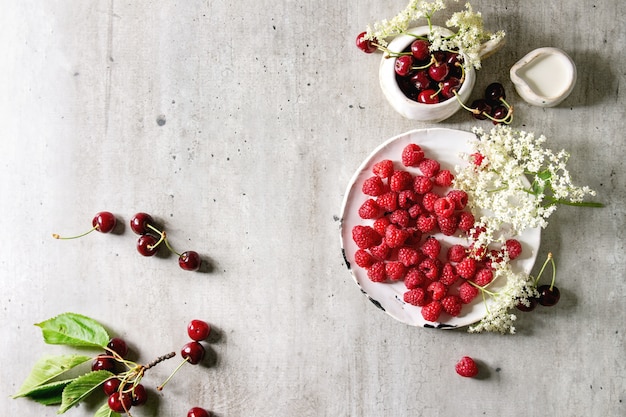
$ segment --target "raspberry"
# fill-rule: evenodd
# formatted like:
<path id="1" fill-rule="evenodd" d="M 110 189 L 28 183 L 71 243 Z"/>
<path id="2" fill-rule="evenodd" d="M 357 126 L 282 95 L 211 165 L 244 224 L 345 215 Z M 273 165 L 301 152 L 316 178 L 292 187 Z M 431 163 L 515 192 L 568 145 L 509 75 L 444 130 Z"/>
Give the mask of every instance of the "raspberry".
<path id="1" fill-rule="evenodd" d="M 491 269 L 487 268 L 480 268 L 476 273 L 473 279 L 474 283 L 479 286 L 483 287 L 488 284 L 493 280 L 493 273 Z"/>
<path id="2" fill-rule="evenodd" d="M 422 208 L 420 204 L 415 204 L 411 206 L 410 206 L 408 210 L 408 211 L 410 218 L 415 219 L 422 213 Z"/>
<path id="3" fill-rule="evenodd" d="M 422 307 L 421 312 L 422 316 L 426 321 L 433 322 L 437 321 L 440 315 L 442 310 L 442 306 L 440 301 L 432 301 L 426 305 Z"/>
<path id="4" fill-rule="evenodd" d="M 406 227 L 408 226 L 410 221 L 410 218 L 409 214 L 407 210 L 397 209 L 389 215 L 389 219 L 392 223 L 402 227 Z"/>
<path id="5" fill-rule="evenodd" d="M 386 228 L 391 222 L 388 217 L 380 217 L 374 221 L 373 227 L 377 232 L 379 235 L 384 236 Z"/>
<path id="6" fill-rule="evenodd" d="M 372 172 L 377 176 L 384 179 L 391 177 L 394 171 L 393 161 L 389 160 L 383 160 L 373 165 Z"/>
<path id="7" fill-rule="evenodd" d="M 414 167 L 418 166 L 419 162 L 421 162 L 424 157 L 424 153 L 420 146 L 416 144 L 409 144 L 402 150 L 402 164 L 407 167 Z"/>
<path id="8" fill-rule="evenodd" d="M 388 212 L 392 212 L 397 209 L 397 193 L 391 191 L 381 195 L 377 197 L 376 201 L 381 208 Z"/>
<path id="9" fill-rule="evenodd" d="M 420 271 L 424 273 L 425 277 L 431 281 L 436 281 L 439 277 L 439 265 L 436 259 L 426 258 L 420 262 L 418 267 Z"/>
<path id="10" fill-rule="evenodd" d="M 418 194 L 424 194 L 432 190 L 433 186 L 433 182 L 427 177 L 420 175 L 416 175 L 413 182 L 413 187 L 414 191 Z"/>
<path id="11" fill-rule="evenodd" d="M 355 253 L 355 263 L 359 266 L 363 268 L 368 268 L 375 262 L 375 258 L 369 253 L 363 249 L 358 249 Z"/>
<path id="12" fill-rule="evenodd" d="M 380 212 L 380 208 L 376 201 L 372 199 L 367 199 L 361 206 L 358 211 L 359 216 L 363 219 L 374 219 L 379 217 Z"/>
<path id="13" fill-rule="evenodd" d="M 454 213 L 455 209 L 455 205 L 454 201 L 447 197 L 443 197 L 437 199 L 434 203 L 433 208 L 436 215 L 440 217 L 450 217 Z"/>
<path id="14" fill-rule="evenodd" d="M 424 233 L 428 233 L 434 231 L 437 225 L 437 219 L 433 215 L 427 214 L 422 214 L 418 216 L 416 225 L 417 229 Z"/>
<path id="15" fill-rule="evenodd" d="M 376 258 L 380 260 L 387 260 L 391 252 L 391 250 L 387 244 L 383 242 L 378 245 L 370 248 L 369 250 L 372 255 Z"/>
<path id="16" fill-rule="evenodd" d="M 417 306 L 425 306 L 426 296 L 424 289 L 420 288 L 414 288 L 416 289 L 411 289 L 405 292 L 403 297 L 404 301 L 412 305 Z"/>
<path id="17" fill-rule="evenodd" d="M 459 287 L 459 296 L 464 304 L 468 304 L 479 294 L 479 290 L 471 284 L 465 280 Z"/>
<path id="18" fill-rule="evenodd" d="M 355 225 L 352 230 L 352 237 L 357 246 L 362 249 L 366 249 L 379 244 L 381 241 L 381 237 L 371 226 Z"/>
<path id="19" fill-rule="evenodd" d="M 380 177 L 374 176 L 365 180 L 362 186 L 362 191 L 365 195 L 374 196 L 378 196 L 386 192 L 387 188 Z"/>
<path id="20" fill-rule="evenodd" d="M 455 244 L 448 249 L 447 254 L 447 259 L 451 262 L 458 262 L 462 260 L 466 255 L 466 249 L 463 245 L 457 244 Z"/>
<path id="21" fill-rule="evenodd" d="M 389 185 L 391 190 L 397 192 L 410 189 L 413 184 L 413 176 L 409 172 L 405 171 L 395 171 L 389 180 Z"/>
<path id="22" fill-rule="evenodd" d="M 393 223 L 386 228 L 384 241 L 390 248 L 394 248 L 402 246 L 408 237 L 408 233 L 406 230 L 398 228 Z"/>
<path id="23" fill-rule="evenodd" d="M 441 249 L 441 245 L 438 239 L 431 236 L 429 236 L 422 244 L 420 248 L 423 254 L 430 258 L 435 259 L 438 257 Z"/>
<path id="24" fill-rule="evenodd" d="M 459 221 L 458 228 L 464 232 L 468 232 L 474 227 L 475 223 L 475 219 L 472 213 L 465 211 L 461 211 L 459 214 Z"/>
<path id="25" fill-rule="evenodd" d="M 413 267 L 408 270 L 405 275 L 404 282 L 407 289 L 415 289 L 421 286 L 425 282 L 426 278 L 422 271 L 417 268 Z"/>
<path id="26" fill-rule="evenodd" d="M 454 177 L 450 171 L 448 170 L 441 170 L 435 175 L 434 180 L 435 185 L 443 187 L 450 187 L 452 184 Z"/>
<path id="27" fill-rule="evenodd" d="M 420 260 L 420 254 L 416 249 L 408 247 L 403 247 L 398 250 L 398 259 L 403 265 L 407 267 L 418 264 Z"/>
<path id="28" fill-rule="evenodd" d="M 459 277 L 454 266 L 449 263 L 445 263 L 442 268 L 441 275 L 439 281 L 448 287 L 453 285 L 457 281 Z"/>
<path id="29" fill-rule="evenodd" d="M 437 301 L 441 300 L 445 297 L 447 292 L 447 288 L 444 284 L 439 281 L 432 281 L 428 286 L 426 290 L 427 294 L 428 294 L 430 299 Z"/>
<path id="30" fill-rule="evenodd" d="M 518 240 L 514 239 L 510 239 L 505 242 L 505 247 L 510 259 L 512 260 L 515 259 L 520 256 L 522 252 L 522 248 L 521 244 Z"/>
<path id="31" fill-rule="evenodd" d="M 392 281 L 398 281 L 404 278 L 405 273 L 406 269 L 402 263 L 395 261 L 393 262 L 387 262 L 385 265 L 385 273 L 387 278 Z"/>
<path id="32" fill-rule="evenodd" d="M 441 300 L 443 311 L 452 316 L 457 317 L 460 313 L 462 309 L 462 301 L 460 297 L 456 295 L 448 295 Z"/>
<path id="33" fill-rule="evenodd" d="M 418 166 L 423 175 L 429 178 L 434 177 L 436 173 L 440 170 L 440 163 L 435 160 L 427 158 L 424 158 L 419 164 Z"/>
<path id="34" fill-rule="evenodd" d="M 455 215 L 448 217 L 440 217 L 442 216 L 437 217 L 437 223 L 439 228 L 444 235 L 449 236 L 454 235 L 458 228 L 458 222 L 459 217 Z"/>
<path id="35" fill-rule="evenodd" d="M 406 230 L 409 235 L 409 236 L 405 242 L 408 245 L 416 246 L 420 243 L 422 235 L 421 231 L 415 227 L 408 227 L 404 230 Z"/>
<path id="36" fill-rule="evenodd" d="M 416 194 L 413 190 L 403 190 L 398 193 L 398 204 L 399 208 L 408 209 L 416 204 L 419 200 Z"/>
<path id="37" fill-rule="evenodd" d="M 434 210 L 434 202 L 441 197 L 437 194 L 432 192 L 425 193 L 422 199 L 422 204 L 423 208 L 429 212 L 433 212 Z"/>
<path id="38" fill-rule="evenodd" d="M 456 210 L 463 210 L 466 206 L 468 201 L 468 197 L 466 192 L 462 190 L 450 190 L 452 191 L 448 192 L 447 197 L 454 201 Z"/>
<path id="39" fill-rule="evenodd" d="M 386 280 L 385 266 L 384 262 L 380 261 L 379 262 L 375 262 L 372 266 L 367 269 L 367 275 L 370 280 L 374 282 L 385 282 Z"/>
<path id="40" fill-rule="evenodd" d="M 456 363 L 455 367 L 456 373 L 464 377 L 474 377 L 478 374 L 479 370 L 477 364 L 472 358 L 468 356 L 464 356 Z"/>
<path id="41" fill-rule="evenodd" d="M 475 275 L 477 264 L 476 260 L 470 257 L 466 257 L 457 264 L 456 268 L 458 275 L 465 279 L 471 279 Z"/>
<path id="42" fill-rule="evenodd" d="M 478 167 L 479 167 L 482 165 L 484 158 L 485 157 L 481 154 L 477 152 L 469 156 L 472 163 Z"/>

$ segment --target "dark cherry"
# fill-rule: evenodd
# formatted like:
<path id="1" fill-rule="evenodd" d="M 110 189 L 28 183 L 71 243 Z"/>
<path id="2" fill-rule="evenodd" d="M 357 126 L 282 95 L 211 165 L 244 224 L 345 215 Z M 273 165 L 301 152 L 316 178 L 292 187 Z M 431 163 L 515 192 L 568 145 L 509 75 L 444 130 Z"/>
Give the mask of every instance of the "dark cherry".
<path id="1" fill-rule="evenodd" d="M 410 49 L 412 54 L 415 59 L 419 61 L 423 61 L 427 60 L 430 56 L 430 45 L 429 41 L 419 39 L 414 41 L 411 45 Z"/>
<path id="2" fill-rule="evenodd" d="M 499 105 L 494 107 L 493 107 L 490 115 L 495 119 L 497 119 L 492 122 L 495 124 L 499 124 L 505 121 L 506 118 L 508 114 L 508 109 L 503 105 Z"/>
<path id="3" fill-rule="evenodd" d="M 92 371 L 105 370 L 112 372 L 115 370 L 116 362 L 113 358 L 107 355 L 98 355 L 94 360 L 91 367 Z"/>
<path id="4" fill-rule="evenodd" d="M 419 70 L 415 74 L 411 76 L 410 80 L 413 85 L 416 89 L 420 91 L 425 90 L 430 88 L 432 81 L 429 77 L 426 70 Z"/>
<path id="5" fill-rule="evenodd" d="M 428 73 L 432 80 L 438 82 L 442 81 L 448 77 L 449 71 L 449 67 L 446 63 L 437 64 L 431 65 L 428 69 Z"/>
<path id="6" fill-rule="evenodd" d="M 396 59 L 394 67 L 396 73 L 400 76 L 405 76 L 409 74 L 412 68 L 413 60 L 412 56 L 408 55 L 402 55 Z"/>
<path id="7" fill-rule="evenodd" d="M 113 378 L 106 380 L 103 384 L 103 390 L 106 395 L 109 396 L 115 392 L 117 392 L 121 383 L 121 381 L 117 378 Z"/>
<path id="8" fill-rule="evenodd" d="M 373 42 L 364 38 L 366 34 L 366 32 L 362 32 L 357 36 L 356 41 L 356 46 L 362 51 L 369 54 L 374 52 L 377 50 L 377 46 L 373 44 Z"/>
<path id="9" fill-rule="evenodd" d="M 131 218 L 130 223 L 131 230 L 135 233 L 139 235 L 143 235 L 151 232 L 151 229 L 147 228 L 149 224 L 153 225 L 154 223 L 153 219 L 150 215 L 146 213 L 141 212 L 136 214 Z"/>
<path id="10" fill-rule="evenodd" d="M 210 417 L 211 415 L 208 411 L 202 408 L 198 407 L 193 407 L 188 411 L 187 416 L 188 417 Z"/>
<path id="11" fill-rule="evenodd" d="M 432 55 L 437 65 L 444 63 L 446 62 L 447 56 L 446 52 L 442 51 L 434 51 Z"/>
<path id="12" fill-rule="evenodd" d="M 194 251 L 184 251 L 179 257 L 179 266 L 183 269 L 189 271 L 195 271 L 199 270 L 202 261 L 198 253 Z"/>
<path id="13" fill-rule="evenodd" d="M 188 324 L 187 329 L 188 334 L 191 339 L 195 341 L 201 341 L 206 339 L 209 335 L 211 331 L 211 326 L 206 321 L 194 319 Z"/>
<path id="14" fill-rule="evenodd" d="M 184 345 L 181 351 L 181 356 L 185 359 L 191 364 L 197 364 L 204 358 L 205 352 L 204 346 L 195 340 Z"/>
<path id="15" fill-rule="evenodd" d="M 108 348 L 119 355 L 120 357 L 124 358 L 128 353 L 128 348 L 126 343 L 123 339 L 115 337 L 110 340 L 107 346 Z"/>
<path id="16" fill-rule="evenodd" d="M 487 119 L 486 114 L 491 114 L 491 107 L 485 99 L 477 99 L 471 104 L 470 108 L 479 111 L 479 113 L 472 113 L 474 118 L 479 120 L 483 120 Z"/>
<path id="17" fill-rule="evenodd" d="M 147 392 L 145 388 L 142 384 L 137 384 L 132 391 L 132 405 L 135 406 L 140 406 L 146 403 L 148 397 Z"/>
<path id="18" fill-rule="evenodd" d="M 560 298 L 560 293 L 559 289 L 555 286 L 548 285 L 542 285 L 537 288 L 539 294 L 539 304 L 546 306 L 553 306 L 557 304 Z"/>
<path id="19" fill-rule="evenodd" d="M 427 89 L 419 93 L 418 98 L 418 102 L 426 104 L 435 104 L 439 102 L 439 98 L 437 93 L 435 90 L 431 89 Z"/>
<path id="20" fill-rule="evenodd" d="M 488 85 L 485 90 L 485 97 L 490 103 L 495 104 L 500 104 L 502 100 L 506 99 L 505 89 L 501 83 L 495 82 Z"/>
<path id="21" fill-rule="evenodd" d="M 129 393 L 116 391 L 108 397 L 108 402 L 109 408 L 113 411 L 117 413 L 125 413 L 131 408 L 132 404 L 132 397 Z"/>
<path id="22" fill-rule="evenodd" d="M 157 238 L 151 235 L 146 234 L 139 237 L 137 244 L 137 249 L 140 254 L 147 257 L 155 255 L 158 251 L 158 247 L 153 246 L 158 242 Z"/>
<path id="23" fill-rule="evenodd" d="M 461 80 L 455 77 L 451 77 L 446 80 L 442 82 L 441 89 L 441 95 L 447 99 L 451 98 L 455 96 L 455 92 L 458 92 L 461 86 Z"/>
<path id="24" fill-rule="evenodd" d="M 107 233 L 111 232 L 114 228 L 116 224 L 116 217 L 111 213 L 107 211 L 103 211 L 96 214 L 92 221 L 92 226 L 98 231 L 102 233 Z"/>
<path id="25" fill-rule="evenodd" d="M 536 298 L 530 298 L 529 301 L 529 305 L 527 306 L 519 302 L 516 306 L 517 309 L 524 312 L 529 312 L 535 309 L 538 303 L 538 299 Z"/>

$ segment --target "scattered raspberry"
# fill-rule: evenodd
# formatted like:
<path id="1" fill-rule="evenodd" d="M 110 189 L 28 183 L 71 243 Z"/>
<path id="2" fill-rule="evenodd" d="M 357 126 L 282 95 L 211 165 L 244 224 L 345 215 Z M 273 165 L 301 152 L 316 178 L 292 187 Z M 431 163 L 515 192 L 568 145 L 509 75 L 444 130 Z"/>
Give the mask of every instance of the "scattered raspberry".
<path id="1" fill-rule="evenodd" d="M 392 281 L 398 281 L 403 279 L 406 271 L 406 269 L 402 263 L 395 261 L 393 262 L 389 262 L 385 263 L 385 273 L 387 278 Z"/>
<path id="2" fill-rule="evenodd" d="M 420 248 L 421 252 L 428 257 L 434 259 L 438 257 L 441 250 L 441 244 L 438 239 L 434 238 L 433 236 L 429 236 L 422 244 Z"/>
<path id="3" fill-rule="evenodd" d="M 441 216 L 437 217 L 437 223 L 439 228 L 443 234 L 447 236 L 451 236 L 455 234 L 458 228 L 459 218 L 456 214 L 448 217 L 443 217 Z"/>
<path id="4" fill-rule="evenodd" d="M 493 271 L 489 268 L 480 268 L 476 273 L 473 279 L 474 283 L 479 286 L 483 287 L 488 284 L 493 280 Z"/>
<path id="5" fill-rule="evenodd" d="M 452 316 L 457 317 L 460 313 L 462 309 L 462 301 L 460 297 L 456 295 L 448 295 L 441 300 L 443 311 Z"/>
<path id="6" fill-rule="evenodd" d="M 418 267 L 420 271 L 424 273 L 425 277 L 431 281 L 436 281 L 439 277 L 439 265 L 437 259 L 427 258 L 420 262 Z"/>
<path id="7" fill-rule="evenodd" d="M 464 377 L 474 377 L 478 374 L 479 370 L 477 364 L 472 358 L 468 356 L 464 356 L 456 363 L 455 367 L 456 373 Z"/>
<path id="8" fill-rule="evenodd" d="M 422 214 L 422 208 L 420 204 L 415 204 L 411 206 L 410 206 L 408 210 L 409 216 L 410 218 L 414 219 L 418 218 L 419 215 Z"/>
<path id="9" fill-rule="evenodd" d="M 384 179 L 391 177 L 394 171 L 393 161 L 389 160 L 383 160 L 373 165 L 372 172 L 377 176 Z"/>
<path id="10" fill-rule="evenodd" d="M 355 225 L 352 230 L 352 237 L 357 246 L 362 249 L 366 249 L 378 245 L 381 241 L 381 237 L 371 226 Z"/>
<path id="11" fill-rule="evenodd" d="M 367 269 L 367 275 L 370 280 L 374 282 L 385 282 L 386 280 L 385 264 L 381 261 L 375 262 L 372 266 Z"/>
<path id="12" fill-rule="evenodd" d="M 358 211 L 359 216 L 363 219 L 375 219 L 379 217 L 380 212 L 380 208 L 377 202 L 372 199 L 367 199 L 361 206 Z"/>
<path id="13" fill-rule="evenodd" d="M 418 194 L 425 194 L 433 189 L 433 183 L 428 177 L 420 175 L 416 175 L 413 182 L 413 187 L 414 191 Z"/>
<path id="14" fill-rule="evenodd" d="M 424 157 L 424 153 L 420 146 L 416 144 L 409 144 L 403 149 L 402 154 L 402 164 L 407 167 L 417 167 Z"/>
<path id="15" fill-rule="evenodd" d="M 381 208 L 387 212 L 391 212 L 397 209 L 397 193 L 391 191 L 381 195 L 377 197 L 376 201 Z"/>
<path id="16" fill-rule="evenodd" d="M 442 268 L 440 277 L 439 281 L 448 287 L 453 285 L 457 281 L 459 277 L 457 273 L 456 274 L 456 269 L 453 265 L 449 263 L 445 263 Z"/>
<path id="17" fill-rule="evenodd" d="M 410 219 L 410 218 L 409 214 L 407 210 L 399 209 L 397 209 L 389 215 L 389 219 L 392 223 L 405 228 L 409 225 Z"/>
<path id="18" fill-rule="evenodd" d="M 434 210 L 434 204 L 436 200 L 440 198 L 441 197 L 437 194 L 433 192 L 429 192 L 425 194 L 424 195 L 422 199 L 422 207 L 429 212 L 433 212 Z"/>
<path id="19" fill-rule="evenodd" d="M 373 176 L 365 180 L 362 186 L 362 191 L 365 195 L 374 196 L 378 196 L 386 192 L 387 192 L 387 188 L 381 178 L 377 176 Z"/>
<path id="20" fill-rule="evenodd" d="M 470 154 L 470 159 L 472 163 L 478 167 L 479 167 L 482 165 L 484 158 L 484 156 L 478 152 L 471 155 Z"/>
<path id="21" fill-rule="evenodd" d="M 403 190 L 398 193 L 398 204 L 399 208 L 408 209 L 416 204 L 419 200 L 416 194 L 413 190 Z"/>
<path id="22" fill-rule="evenodd" d="M 464 304 L 468 304 L 473 301 L 478 294 L 479 290 L 471 284 L 465 280 L 459 287 L 459 296 Z"/>
<path id="23" fill-rule="evenodd" d="M 428 286 L 426 290 L 427 294 L 429 295 L 430 299 L 438 301 L 442 300 L 446 296 L 447 292 L 447 288 L 444 284 L 439 281 L 432 281 Z"/>
<path id="24" fill-rule="evenodd" d="M 442 197 L 437 199 L 434 203 L 433 208 L 434 213 L 439 217 L 450 217 L 454 213 L 455 209 L 455 205 L 454 201 L 447 197 Z"/>
<path id="25" fill-rule="evenodd" d="M 440 170 L 440 163 L 435 160 L 427 158 L 424 158 L 419 164 L 418 166 L 423 175 L 429 178 L 434 177 L 436 173 Z"/>
<path id="26" fill-rule="evenodd" d="M 450 187 L 452 184 L 454 177 L 450 171 L 446 169 L 447 170 L 441 170 L 435 175 L 434 180 L 435 185 L 443 187 Z"/>
<path id="27" fill-rule="evenodd" d="M 457 244 L 455 244 L 448 249 L 447 253 L 447 257 L 448 261 L 453 262 L 460 262 L 466 255 L 466 249 L 463 245 Z"/>
<path id="28" fill-rule="evenodd" d="M 512 260 L 515 259 L 520 256 L 522 252 L 522 248 L 521 244 L 518 240 L 514 239 L 510 239 L 505 242 L 505 247 L 510 259 Z"/>
<path id="29" fill-rule="evenodd" d="M 476 274 L 477 263 L 475 259 L 467 257 L 462 260 L 456 265 L 456 269 L 459 276 L 465 279 L 471 279 Z"/>
<path id="30" fill-rule="evenodd" d="M 475 219 L 472 213 L 464 211 L 460 211 L 462 212 L 459 212 L 459 221 L 458 228 L 464 232 L 468 232 L 474 227 L 475 223 Z"/>
<path id="31" fill-rule="evenodd" d="M 362 249 L 358 249 L 355 253 L 355 263 L 359 266 L 363 268 L 368 268 L 375 262 L 375 258 L 369 253 L 366 250 Z"/>
<path id="32" fill-rule="evenodd" d="M 384 236 L 385 234 L 386 228 L 391 222 L 388 217 L 380 217 L 374 221 L 373 228 L 377 231 L 379 235 Z"/>
<path id="33" fill-rule="evenodd" d="M 403 265 L 407 267 L 412 266 L 418 264 L 420 260 L 420 256 L 419 252 L 415 249 L 410 247 L 403 247 L 398 250 L 398 259 Z"/>
<path id="34" fill-rule="evenodd" d="M 391 252 L 391 250 L 388 245 L 384 242 L 383 242 L 378 245 L 370 248 L 369 250 L 372 255 L 377 259 L 380 260 L 387 260 Z"/>
<path id="35" fill-rule="evenodd" d="M 466 206 L 468 201 L 468 197 L 466 192 L 465 191 L 456 189 L 457 190 L 452 190 L 448 192 L 447 197 L 454 201 L 456 210 L 463 210 Z"/>
<path id="36" fill-rule="evenodd" d="M 442 306 L 440 301 L 432 301 L 426 305 L 422 307 L 421 313 L 423 317 L 426 321 L 432 322 L 436 322 L 440 315 L 442 310 Z"/>
<path id="37" fill-rule="evenodd" d="M 403 297 L 405 302 L 415 306 L 425 306 L 426 296 L 424 289 L 420 288 L 415 288 L 409 290 L 405 292 Z"/>
<path id="38" fill-rule="evenodd" d="M 404 282 L 407 289 L 415 289 L 421 286 L 426 280 L 426 278 L 422 271 L 415 267 L 413 267 L 406 272 Z"/>
<path id="39" fill-rule="evenodd" d="M 417 229 L 424 233 L 428 233 L 434 231 L 437 226 L 437 219 L 433 215 L 427 214 L 422 214 L 418 216 L 416 225 Z"/>
<path id="40" fill-rule="evenodd" d="M 413 177 L 410 172 L 404 171 L 395 171 L 389 180 L 389 185 L 391 190 L 397 192 L 410 189 L 413 184 Z"/>

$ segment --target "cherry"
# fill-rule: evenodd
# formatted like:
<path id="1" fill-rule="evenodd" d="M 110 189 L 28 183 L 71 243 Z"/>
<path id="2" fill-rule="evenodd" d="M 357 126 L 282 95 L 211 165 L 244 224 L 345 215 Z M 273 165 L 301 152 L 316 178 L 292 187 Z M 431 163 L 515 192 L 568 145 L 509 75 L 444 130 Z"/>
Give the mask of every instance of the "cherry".
<path id="1" fill-rule="evenodd" d="M 559 289 L 555 286 L 546 284 L 547 285 L 542 285 L 537 288 L 539 294 L 539 304 L 546 306 L 553 306 L 557 304 L 560 298 L 560 293 Z"/>
<path id="2" fill-rule="evenodd" d="M 189 271 L 196 271 L 200 268 L 201 264 L 201 259 L 198 253 L 194 251 L 186 251 L 179 255 L 179 266 L 183 269 Z"/>
<path id="3" fill-rule="evenodd" d="M 130 223 L 131 230 L 135 233 L 139 235 L 143 235 L 152 232 L 148 225 L 154 225 L 154 220 L 150 215 L 146 213 L 141 212 L 136 214 L 131 218 Z"/>
<path id="4" fill-rule="evenodd" d="M 187 327 L 187 331 L 189 336 L 192 340 L 197 341 L 205 340 L 209 335 L 211 331 L 211 326 L 207 322 L 200 320 L 194 319 L 189 323 Z"/>
<path id="5" fill-rule="evenodd" d="M 491 107 L 485 99 L 476 99 L 470 107 L 472 109 L 473 117 L 479 120 L 484 120 L 488 117 L 486 116 L 491 113 Z"/>
<path id="6" fill-rule="evenodd" d="M 112 394 L 108 397 L 108 404 L 110 409 L 115 412 L 120 413 L 126 413 L 131 408 L 132 404 L 132 397 L 129 393 L 117 391 Z"/>
<path id="7" fill-rule="evenodd" d="M 430 88 L 432 81 L 429 77 L 426 70 L 422 70 L 416 72 L 410 79 L 411 82 L 416 89 L 421 91 Z"/>
<path id="8" fill-rule="evenodd" d="M 529 303 L 528 307 L 520 302 L 516 305 L 517 309 L 524 312 L 529 312 L 535 309 L 538 303 L 538 299 L 534 297 L 528 299 Z"/>
<path id="9" fill-rule="evenodd" d="M 158 246 L 155 246 L 158 241 L 155 237 L 151 235 L 146 234 L 139 237 L 138 241 L 136 246 L 139 253 L 143 256 L 147 257 L 152 256 L 156 254 L 158 250 Z"/>
<path id="10" fill-rule="evenodd" d="M 357 36 L 356 41 L 356 46 L 362 51 L 369 54 L 374 52 L 378 49 L 376 45 L 370 40 L 365 39 L 366 32 L 362 32 Z"/>
<path id="11" fill-rule="evenodd" d="M 493 124 L 498 124 L 502 123 L 506 121 L 509 115 L 509 112 L 507 108 L 503 105 L 499 105 L 494 107 L 493 107 L 490 115 L 494 120 L 493 119 Z"/>
<path id="12" fill-rule="evenodd" d="M 208 411 L 202 408 L 198 407 L 193 407 L 188 411 L 187 416 L 188 417 L 210 417 L 211 415 Z"/>
<path id="13" fill-rule="evenodd" d="M 111 357 L 105 354 L 101 355 L 98 355 L 94 360 L 91 367 L 92 371 L 105 370 L 112 372 L 115 370 L 116 361 Z"/>
<path id="14" fill-rule="evenodd" d="M 461 80 L 455 77 L 451 77 L 441 83 L 441 94 L 447 99 L 451 98 L 455 96 L 455 92 L 458 92 L 461 86 Z"/>
<path id="15" fill-rule="evenodd" d="M 448 64 L 443 63 L 439 64 L 431 65 L 428 69 L 428 73 L 433 80 L 437 82 L 442 81 L 448 76 L 449 72 L 449 68 Z"/>
<path id="16" fill-rule="evenodd" d="M 111 351 L 116 353 L 118 355 L 123 358 L 128 354 L 128 348 L 126 343 L 123 339 L 115 337 L 110 340 L 107 346 Z"/>
<path id="17" fill-rule="evenodd" d="M 197 364 L 204 358 L 205 352 L 204 346 L 195 340 L 184 345 L 181 351 L 181 355 L 185 360 L 191 364 Z"/>
<path id="18" fill-rule="evenodd" d="M 435 90 L 431 89 L 427 89 L 419 93 L 418 98 L 418 102 L 426 104 L 435 104 L 439 102 L 439 98 L 437 93 Z"/>
<path id="19" fill-rule="evenodd" d="M 430 54 L 430 42 L 426 40 L 419 39 L 414 41 L 411 45 L 410 49 L 412 54 L 415 59 L 419 61 L 423 61 L 429 58 Z"/>
<path id="20" fill-rule="evenodd" d="M 133 388 L 132 393 L 132 405 L 135 406 L 140 406 L 146 403 L 148 397 L 147 392 L 145 388 L 142 384 L 138 384 Z"/>
<path id="21" fill-rule="evenodd" d="M 502 84 L 496 82 L 488 85 L 485 90 L 485 97 L 489 102 L 493 104 L 497 104 L 501 103 L 501 101 L 506 99 L 505 90 Z"/>
<path id="22" fill-rule="evenodd" d="M 106 395 L 109 396 L 115 392 L 117 392 L 120 386 L 121 382 L 118 378 L 113 378 L 106 380 L 103 384 L 103 390 Z"/>
<path id="23" fill-rule="evenodd" d="M 396 59 L 394 68 L 396 73 L 400 76 L 405 76 L 409 74 L 412 68 L 413 60 L 412 56 L 408 55 L 402 55 Z"/>
<path id="24" fill-rule="evenodd" d="M 102 233 L 110 233 L 114 229 L 117 222 L 116 217 L 111 213 L 107 211 L 103 211 L 98 213 L 93 217 L 92 222 L 92 228 L 88 230 L 88 231 L 78 235 L 69 237 L 63 237 L 58 234 L 54 233 L 52 236 L 56 239 L 61 239 L 66 240 L 79 238 L 84 236 L 94 231 L 98 231 Z"/>

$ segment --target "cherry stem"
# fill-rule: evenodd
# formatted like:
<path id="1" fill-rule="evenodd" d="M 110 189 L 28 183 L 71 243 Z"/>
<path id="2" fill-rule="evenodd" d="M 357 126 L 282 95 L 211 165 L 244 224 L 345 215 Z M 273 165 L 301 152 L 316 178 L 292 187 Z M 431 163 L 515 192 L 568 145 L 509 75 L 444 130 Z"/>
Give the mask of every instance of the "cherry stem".
<path id="1" fill-rule="evenodd" d="M 556 272 L 555 264 L 553 258 L 552 253 L 548 253 L 547 257 L 542 266 L 535 280 L 535 286 L 536 286 L 544 271 L 547 265 L 550 261 L 552 262 L 553 270 L 553 276 L 552 280 L 551 289 L 554 284 Z"/>
<path id="2" fill-rule="evenodd" d="M 148 223 L 147 227 L 159 234 L 160 238 L 154 245 L 149 245 L 148 247 L 149 249 L 153 249 L 155 248 L 162 243 L 165 243 L 166 247 L 173 253 L 179 257 L 182 255 L 175 250 L 174 250 L 167 239 L 166 232 L 158 229 L 152 225 Z"/>
<path id="3" fill-rule="evenodd" d="M 175 369 L 166 379 L 163 383 L 156 388 L 158 391 L 162 391 L 165 386 L 178 370 L 189 361 L 187 360 L 189 359 L 185 358 L 183 360 Z"/>
<path id="4" fill-rule="evenodd" d="M 413 70 L 417 70 L 424 69 L 428 68 L 434 64 L 438 63 L 437 62 L 434 56 L 435 55 L 431 55 L 431 60 L 426 64 L 422 66 L 415 66 L 410 68 Z"/>
<path id="5" fill-rule="evenodd" d="M 61 240 L 68 240 L 80 238 L 98 229 L 98 228 L 99 227 L 95 226 L 86 232 L 79 235 L 74 236 L 70 237 L 63 237 L 58 234 L 54 233 L 52 235 L 53 238 Z"/>

